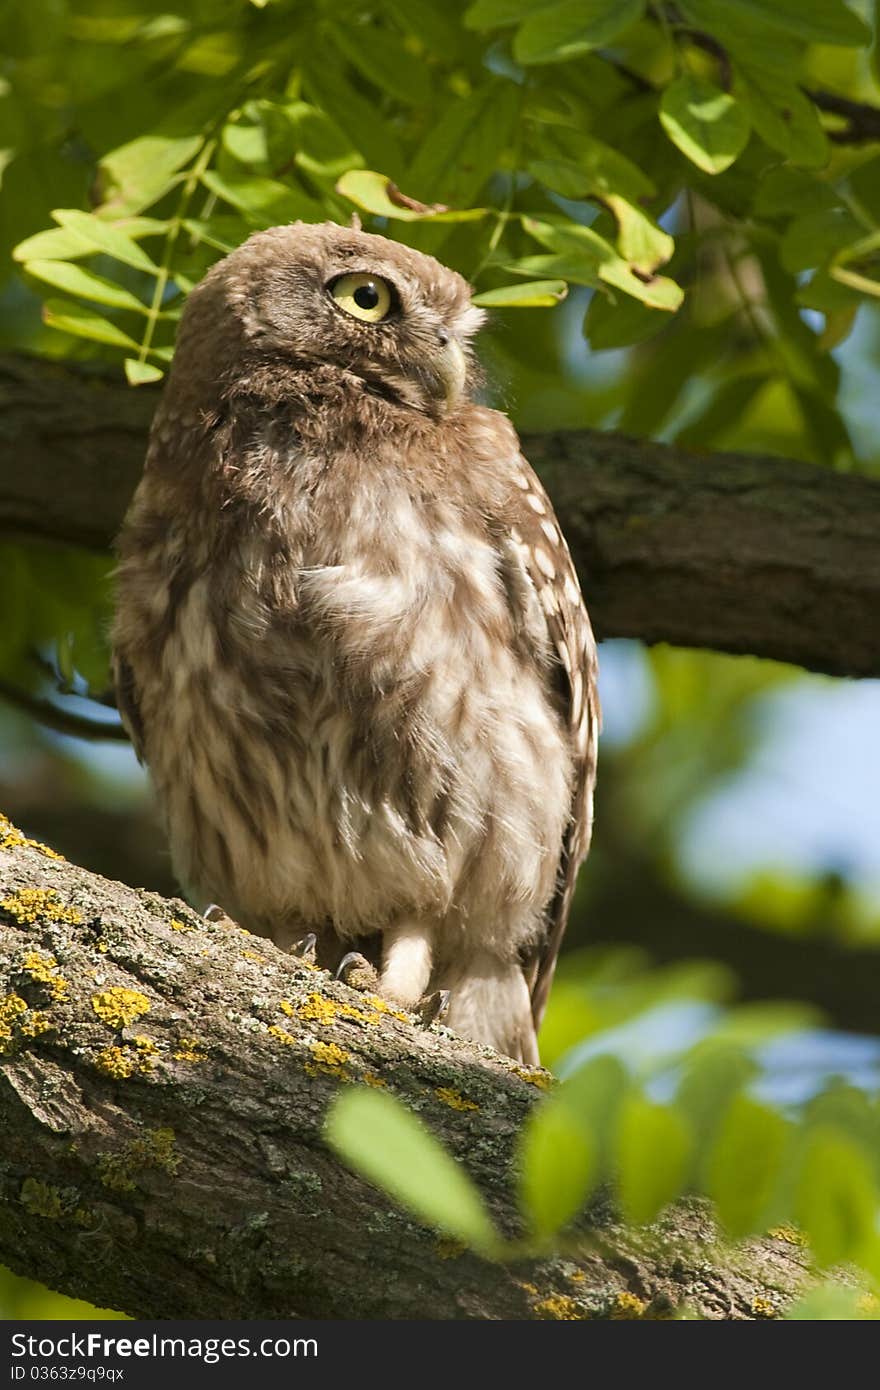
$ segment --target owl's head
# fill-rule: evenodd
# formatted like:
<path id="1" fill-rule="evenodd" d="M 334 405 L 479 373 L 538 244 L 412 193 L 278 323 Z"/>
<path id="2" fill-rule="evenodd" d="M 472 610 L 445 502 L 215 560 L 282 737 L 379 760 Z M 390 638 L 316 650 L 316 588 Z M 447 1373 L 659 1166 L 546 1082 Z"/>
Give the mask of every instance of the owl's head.
<path id="1" fill-rule="evenodd" d="M 462 277 L 431 257 L 383 237 L 331 224 L 296 223 L 259 232 L 211 270 L 190 297 L 179 337 L 178 353 L 190 355 L 211 340 L 216 354 L 227 342 L 233 350 L 295 367 L 334 367 L 361 380 L 371 392 L 433 414 L 453 409 L 466 395 L 473 364 L 468 343 L 486 316 L 471 303 L 470 287 Z"/>

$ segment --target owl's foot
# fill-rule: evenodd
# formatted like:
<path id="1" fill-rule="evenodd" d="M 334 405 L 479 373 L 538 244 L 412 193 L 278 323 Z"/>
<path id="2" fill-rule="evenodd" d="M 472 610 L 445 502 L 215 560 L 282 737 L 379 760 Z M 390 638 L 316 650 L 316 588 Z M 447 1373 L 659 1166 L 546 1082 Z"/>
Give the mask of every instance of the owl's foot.
<path id="1" fill-rule="evenodd" d="M 287 953 L 301 960 L 307 965 L 316 965 L 317 937 L 315 933 L 309 933 L 293 943 L 287 948 Z"/>
<path id="2" fill-rule="evenodd" d="M 360 991 L 375 992 L 379 985 L 379 977 L 374 967 L 363 955 L 357 952 L 349 952 L 342 958 L 336 971 L 336 978 L 350 987 Z"/>
<path id="3" fill-rule="evenodd" d="M 448 1011 L 451 997 L 451 991 L 443 989 L 422 997 L 416 1006 L 415 1012 L 422 1026 L 426 1028 L 430 1027 L 433 1023 L 442 1021 Z"/>
<path id="4" fill-rule="evenodd" d="M 228 927 L 236 927 L 238 924 L 231 919 L 221 906 L 215 903 L 211 903 L 205 909 L 202 915 L 207 921 Z"/>

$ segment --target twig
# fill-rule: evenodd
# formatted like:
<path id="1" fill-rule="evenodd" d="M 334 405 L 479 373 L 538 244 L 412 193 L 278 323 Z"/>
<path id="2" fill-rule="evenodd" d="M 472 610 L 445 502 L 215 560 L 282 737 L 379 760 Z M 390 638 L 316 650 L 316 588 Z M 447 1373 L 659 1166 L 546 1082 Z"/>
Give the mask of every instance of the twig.
<path id="1" fill-rule="evenodd" d="M 61 708 L 52 701 L 33 694 L 5 680 L 0 679 L 0 698 L 56 732 L 69 736 L 95 741 L 128 742 L 128 736 L 120 722 L 105 722 Z"/>

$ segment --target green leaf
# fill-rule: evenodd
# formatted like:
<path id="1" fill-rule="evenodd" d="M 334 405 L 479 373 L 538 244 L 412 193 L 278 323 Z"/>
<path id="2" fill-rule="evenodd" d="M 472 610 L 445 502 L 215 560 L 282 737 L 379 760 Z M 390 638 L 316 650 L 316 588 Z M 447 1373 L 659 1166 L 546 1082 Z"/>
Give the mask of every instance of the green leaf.
<path id="1" fill-rule="evenodd" d="M 593 351 L 620 349 L 647 340 L 669 324 L 669 319 L 629 296 L 612 296 L 605 291 L 592 296 L 584 321 L 583 332 Z"/>
<path id="2" fill-rule="evenodd" d="M 477 0 L 464 14 L 464 20 L 466 27 L 474 29 L 486 29 L 503 26 L 517 22 L 540 10 L 547 10 L 556 0 L 526 0 Z"/>
<path id="3" fill-rule="evenodd" d="M 723 27 L 729 18 L 731 7 L 746 24 L 783 31 L 806 41 L 853 47 L 869 44 L 871 40 L 870 28 L 841 0 L 736 0 L 732 7 L 729 0 L 683 0 L 681 7 L 684 14 L 712 33 Z"/>
<path id="4" fill-rule="evenodd" d="M 111 345 L 137 349 L 138 345 L 134 340 L 111 322 L 99 316 L 92 311 L 72 301 L 49 300 L 43 307 L 43 319 L 50 326 L 76 336 Z"/>
<path id="5" fill-rule="evenodd" d="M 244 212 L 254 225 L 261 228 L 302 220 L 315 221 L 321 220 L 323 210 L 320 203 L 305 194 L 278 181 L 257 175 L 239 178 L 231 175 L 221 176 L 216 170 L 208 170 L 202 176 L 202 181 L 208 189 L 226 202 Z"/>
<path id="6" fill-rule="evenodd" d="M 111 223 L 76 209 L 57 209 L 52 212 L 53 218 L 66 230 L 73 233 L 87 243 L 90 247 L 134 268 L 156 274 L 159 267 L 135 241 Z"/>
<path id="7" fill-rule="evenodd" d="M 591 136 L 566 131 L 561 139 L 571 151 L 571 157 L 538 158 L 529 164 L 529 172 L 551 190 L 565 197 L 577 199 L 589 197 L 599 201 L 611 211 L 618 225 L 619 250 L 623 258 L 640 272 L 651 274 L 674 253 L 674 240 L 643 210 L 642 201 L 656 192 L 653 185 L 629 159 L 603 142 Z"/>
<path id="8" fill-rule="evenodd" d="M 523 216 L 523 226 L 533 237 L 563 259 L 550 265 L 543 259 L 542 271 L 567 279 L 574 279 L 580 283 L 595 284 L 596 277 L 651 306 L 673 312 L 682 303 L 683 293 L 675 282 L 665 277 L 655 276 L 645 280 L 636 276 L 610 243 L 589 228 L 563 219 L 553 220 Z M 562 267 L 571 267 L 574 273 Z"/>
<path id="9" fill-rule="evenodd" d="M 742 79 L 741 96 L 746 99 L 754 128 L 768 146 L 781 152 L 795 164 L 810 167 L 823 166 L 829 158 L 829 145 L 816 108 L 799 89 L 794 78 L 788 73 L 781 73 L 755 59 L 746 61 L 740 56 L 738 66 Z"/>
<path id="10" fill-rule="evenodd" d="M 193 160 L 203 144 L 203 137 L 198 134 L 172 136 L 153 133 L 140 136 L 116 148 L 102 158 L 100 165 L 107 187 L 107 201 L 115 211 L 134 212 L 154 204 L 177 180 L 178 171 Z"/>
<path id="11" fill-rule="evenodd" d="M 670 139 L 690 160 L 706 173 L 715 174 L 722 172 L 732 164 L 747 144 L 749 133 L 749 118 L 743 106 L 731 95 L 705 79 L 690 75 L 683 75 L 672 82 L 664 90 L 660 106 L 660 119 Z"/>
<path id="12" fill-rule="evenodd" d="M 564 280 L 541 280 L 506 286 L 482 292 L 473 297 L 473 303 L 483 307 L 550 307 L 556 305 L 567 296 L 568 286 Z"/>
<path id="13" fill-rule="evenodd" d="M 808 212 L 790 223 L 779 244 L 779 259 L 785 269 L 795 273 L 822 265 L 838 252 L 850 245 L 861 235 L 862 227 L 849 211 L 840 206 Z"/>
<path id="14" fill-rule="evenodd" d="M 487 214 L 485 209 L 456 210 L 452 209 L 436 210 L 429 206 L 411 207 L 405 204 L 417 201 L 400 194 L 393 182 L 384 175 L 375 171 L 358 169 L 349 171 L 337 181 L 336 190 L 356 205 L 371 214 L 401 221 L 467 221 L 481 218 Z"/>
<path id="15" fill-rule="evenodd" d="M 581 1210 L 594 1182 L 596 1167 L 594 1146 L 584 1127 L 565 1104 L 553 1099 L 536 1108 L 529 1117 L 520 1138 L 519 1153 L 519 1205 L 537 1238 L 547 1237 L 562 1229 Z"/>
<path id="16" fill-rule="evenodd" d="M 653 1220 L 660 1211 L 680 1193 L 685 1180 L 692 1139 L 684 1121 L 676 1111 L 653 1103 L 641 1096 L 633 1095 L 622 1106 L 618 1132 L 617 1157 L 620 1199 L 627 1218 L 637 1224 L 645 1224 Z"/>
<path id="17" fill-rule="evenodd" d="M 31 260 L 67 260 L 95 254 L 95 246 L 71 230 L 59 227 L 41 232 L 27 238 L 18 244 L 13 251 L 13 257 L 16 261 L 23 262 Z"/>
<path id="18" fill-rule="evenodd" d="M 490 1257 L 501 1245 L 480 1194 L 462 1167 L 397 1099 L 364 1088 L 344 1090 L 332 1104 L 325 1124 L 325 1136 L 330 1148 L 354 1170 L 384 1190 L 426 1224 L 451 1235 Z"/>
<path id="19" fill-rule="evenodd" d="M 126 358 L 124 364 L 125 374 L 130 385 L 150 384 L 163 378 L 164 373 L 162 369 L 152 364 L 131 358 Z"/>
<path id="20" fill-rule="evenodd" d="M 870 1162 L 861 1147 L 834 1129 L 821 1127 L 811 1135 L 803 1159 L 795 1195 L 795 1217 L 809 1238 L 818 1259 L 824 1266 L 860 1257 L 876 1241 L 876 1226 L 880 1201 Z"/>
<path id="21" fill-rule="evenodd" d="M 402 39 L 390 29 L 368 23 L 340 23 L 329 26 L 333 41 L 356 69 L 372 84 L 410 106 L 423 108 L 430 86 L 430 75 L 423 62 L 407 49 Z"/>
<path id="22" fill-rule="evenodd" d="M 236 249 L 250 235 L 252 228 L 245 220 L 232 215 L 228 216 L 216 215 L 207 220 L 193 219 L 184 219 L 183 226 L 197 242 L 201 241 L 226 255 Z"/>
<path id="23" fill-rule="evenodd" d="M 867 1296 L 863 1290 L 848 1287 L 835 1283 L 829 1283 L 810 1290 L 786 1309 L 785 1316 L 786 1320 L 847 1320 L 877 1320 L 880 1315 L 880 1305 L 875 1297 Z"/>
<path id="24" fill-rule="evenodd" d="M 525 18 L 515 37 L 513 49 L 516 60 L 526 65 L 562 61 L 578 56 L 609 43 L 623 31 L 641 18 L 645 8 L 645 0 L 563 0 L 548 7 L 542 7 Z"/>
<path id="25" fill-rule="evenodd" d="M 835 254 L 828 273 L 843 285 L 873 297 L 880 297 L 880 231 L 875 231 Z"/>
<path id="26" fill-rule="evenodd" d="M 707 1194 L 715 1201 L 720 1219 L 732 1237 L 739 1238 L 761 1229 L 771 1217 L 771 1204 L 779 1182 L 781 1167 L 788 1140 L 789 1127 L 781 1115 L 741 1093 L 733 1099 L 725 1115 L 707 1161 Z"/>
<path id="27" fill-rule="evenodd" d="M 520 93 L 512 83 L 493 79 L 458 101 L 445 103 L 441 115 L 422 142 L 406 176 L 405 187 L 427 202 L 440 202 L 464 209 L 471 205 L 489 178 L 500 166 L 504 150 L 514 136 L 519 111 Z"/>
<path id="28" fill-rule="evenodd" d="M 68 293 L 113 307 L 135 311 L 147 315 L 148 307 L 133 294 L 122 286 L 81 266 L 58 260 L 32 260 L 25 263 L 24 270 L 36 278 Z"/>

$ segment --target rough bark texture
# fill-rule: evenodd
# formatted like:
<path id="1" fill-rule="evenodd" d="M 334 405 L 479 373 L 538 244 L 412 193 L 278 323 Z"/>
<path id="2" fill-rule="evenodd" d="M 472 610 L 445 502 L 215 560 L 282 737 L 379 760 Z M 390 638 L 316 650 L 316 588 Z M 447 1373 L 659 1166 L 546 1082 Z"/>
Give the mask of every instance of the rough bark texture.
<path id="1" fill-rule="evenodd" d="M 460 1251 L 413 1221 L 338 1163 L 322 1141 L 322 1118 L 340 1086 L 361 1080 L 384 1085 L 418 1112 L 472 1172 L 503 1231 L 517 1230 L 509 1179 L 515 1135 L 548 1079 L 435 1028 L 426 1031 L 234 927 L 205 923 L 182 904 L 104 880 L 66 863 L 0 821 L 0 1261 L 66 1292 L 143 1317 L 494 1318 L 668 1317 L 684 1305 L 705 1318 L 773 1317 L 807 1278 L 804 1251 L 784 1234 L 733 1249 L 722 1247 L 701 1204 L 683 1203 L 646 1234 L 627 1232 L 600 1210 L 581 1254 L 500 1267 Z"/>
<path id="2" fill-rule="evenodd" d="M 599 637 L 628 636 L 770 657 L 837 675 L 880 676 L 880 563 L 876 541 L 880 524 L 880 482 L 784 459 L 718 454 L 710 457 L 593 430 L 526 437 L 525 448 L 547 484 L 569 539 Z M 105 548 L 115 533 L 141 469 L 146 435 L 158 394 L 34 359 L 0 356 L 0 529 Z"/>

